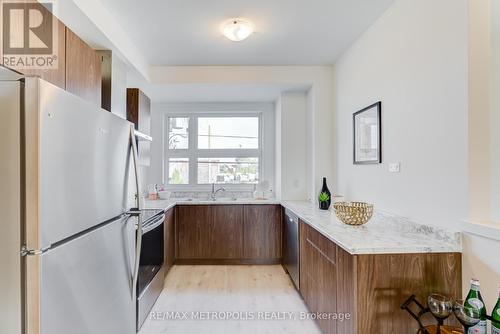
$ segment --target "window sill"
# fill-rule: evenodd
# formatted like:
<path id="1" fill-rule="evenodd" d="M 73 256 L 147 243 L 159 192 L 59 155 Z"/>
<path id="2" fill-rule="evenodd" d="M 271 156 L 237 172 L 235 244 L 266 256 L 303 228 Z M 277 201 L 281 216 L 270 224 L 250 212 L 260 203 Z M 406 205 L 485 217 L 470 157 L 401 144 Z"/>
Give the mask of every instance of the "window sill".
<path id="1" fill-rule="evenodd" d="M 495 240 L 500 241 L 500 224 L 491 222 L 486 223 L 468 222 L 463 222 L 463 232 L 466 233 L 475 235 Z"/>

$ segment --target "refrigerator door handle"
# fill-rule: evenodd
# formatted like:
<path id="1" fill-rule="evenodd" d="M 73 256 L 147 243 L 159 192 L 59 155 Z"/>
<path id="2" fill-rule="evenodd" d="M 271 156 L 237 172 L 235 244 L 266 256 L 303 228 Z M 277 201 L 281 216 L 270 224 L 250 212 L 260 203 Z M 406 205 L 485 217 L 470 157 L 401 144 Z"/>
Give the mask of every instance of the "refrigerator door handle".
<path id="1" fill-rule="evenodd" d="M 140 178 L 137 144 L 135 136 L 135 129 L 133 123 L 130 126 L 130 137 L 133 159 L 135 175 L 135 179 L 137 194 L 136 199 L 137 203 L 137 207 L 140 211 L 142 208 L 140 197 L 142 193 L 141 191 Z M 138 225 L 136 231 L 136 247 L 134 267 L 131 296 L 134 301 L 136 298 L 136 291 L 140 261 L 140 257 L 142 240 L 142 223 L 141 219 L 138 219 Z"/>
<path id="2" fill-rule="evenodd" d="M 142 204 L 140 198 L 142 194 L 140 179 L 139 161 L 137 143 L 136 139 L 135 132 L 136 131 L 133 124 L 131 124 L 130 127 L 130 139 L 133 158 L 134 169 L 135 175 L 136 190 L 137 192 L 136 197 L 136 201 L 137 207 L 139 211 L 142 209 Z"/>

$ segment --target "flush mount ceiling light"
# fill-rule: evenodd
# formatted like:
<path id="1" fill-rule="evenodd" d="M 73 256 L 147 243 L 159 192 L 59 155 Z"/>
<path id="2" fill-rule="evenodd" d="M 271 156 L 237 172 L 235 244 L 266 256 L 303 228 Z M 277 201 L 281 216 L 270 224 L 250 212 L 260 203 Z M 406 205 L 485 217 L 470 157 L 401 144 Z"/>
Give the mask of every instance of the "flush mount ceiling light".
<path id="1" fill-rule="evenodd" d="M 247 20 L 239 18 L 234 18 L 226 21 L 222 24 L 222 32 L 229 40 L 238 42 L 243 40 L 247 38 L 252 34 L 254 30 L 253 26 L 251 22 Z"/>

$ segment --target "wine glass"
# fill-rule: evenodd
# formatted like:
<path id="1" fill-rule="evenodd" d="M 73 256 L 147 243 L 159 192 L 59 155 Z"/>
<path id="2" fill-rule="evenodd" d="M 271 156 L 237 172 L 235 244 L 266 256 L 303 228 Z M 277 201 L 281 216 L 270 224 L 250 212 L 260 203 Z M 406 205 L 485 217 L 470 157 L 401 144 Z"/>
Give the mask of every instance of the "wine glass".
<path id="1" fill-rule="evenodd" d="M 457 318 L 464 328 L 464 333 L 467 334 L 469 329 L 475 325 L 480 321 L 480 309 L 475 306 L 470 304 L 466 304 L 465 300 L 456 300 L 453 304 L 453 312 Z"/>
<path id="2" fill-rule="evenodd" d="M 445 296 L 437 294 L 431 294 L 428 298 L 427 303 L 429 308 L 431 312 L 438 322 L 436 334 L 441 334 L 440 328 L 443 324 L 445 319 L 449 317 L 452 311 L 453 304 L 451 299 Z"/>

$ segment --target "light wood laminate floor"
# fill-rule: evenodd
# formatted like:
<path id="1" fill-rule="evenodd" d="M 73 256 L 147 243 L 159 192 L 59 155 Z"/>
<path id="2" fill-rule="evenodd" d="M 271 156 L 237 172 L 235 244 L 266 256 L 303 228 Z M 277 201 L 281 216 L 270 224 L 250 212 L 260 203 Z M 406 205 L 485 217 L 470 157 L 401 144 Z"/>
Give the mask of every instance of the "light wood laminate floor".
<path id="1" fill-rule="evenodd" d="M 199 334 L 212 333 L 216 334 L 265 333 L 299 333 L 315 334 L 320 332 L 314 321 L 302 319 L 307 311 L 306 306 L 282 267 L 278 265 L 256 266 L 214 266 L 198 265 L 196 266 L 174 266 L 166 277 L 164 290 L 153 308 L 149 318 L 142 327 L 140 334 L 159 334 L 168 333 Z"/>

